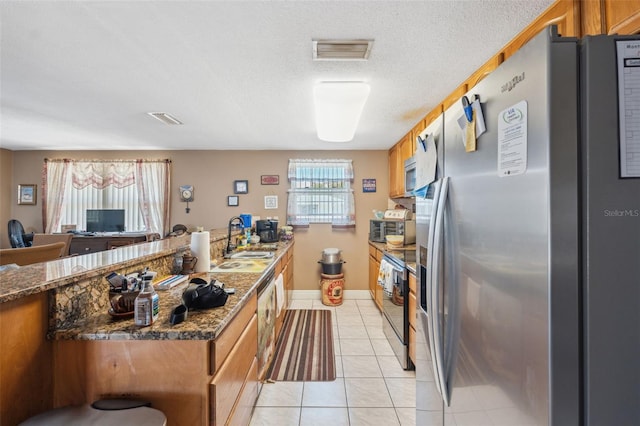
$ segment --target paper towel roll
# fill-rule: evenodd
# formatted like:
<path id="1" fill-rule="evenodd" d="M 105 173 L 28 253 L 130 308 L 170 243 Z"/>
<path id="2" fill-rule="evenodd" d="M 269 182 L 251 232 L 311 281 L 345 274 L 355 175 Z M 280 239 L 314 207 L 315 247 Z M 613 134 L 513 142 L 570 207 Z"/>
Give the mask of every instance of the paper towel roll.
<path id="1" fill-rule="evenodd" d="M 207 230 L 202 232 L 193 232 L 191 235 L 191 242 L 190 249 L 192 255 L 198 258 L 198 260 L 195 266 L 195 272 L 209 272 L 210 268 L 210 234 Z"/>

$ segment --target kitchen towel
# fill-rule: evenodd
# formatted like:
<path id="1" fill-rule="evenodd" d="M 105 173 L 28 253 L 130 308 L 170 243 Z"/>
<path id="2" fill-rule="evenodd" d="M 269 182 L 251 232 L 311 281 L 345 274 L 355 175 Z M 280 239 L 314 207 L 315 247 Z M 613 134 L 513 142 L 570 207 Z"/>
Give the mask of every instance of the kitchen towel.
<path id="1" fill-rule="evenodd" d="M 383 289 L 383 291 L 387 297 L 391 297 L 393 289 L 393 268 L 392 264 L 383 258 L 380 263 L 379 273 L 378 278 L 378 283 Z"/>
<path id="2" fill-rule="evenodd" d="M 275 281 L 276 289 L 276 293 L 277 313 L 276 317 L 279 317 L 284 304 L 284 284 L 283 275 L 279 274 Z"/>
<path id="3" fill-rule="evenodd" d="M 199 231 L 191 233 L 191 240 L 190 249 L 192 255 L 198 258 L 195 268 L 195 272 L 209 272 L 210 268 L 210 233 L 207 231 Z"/>

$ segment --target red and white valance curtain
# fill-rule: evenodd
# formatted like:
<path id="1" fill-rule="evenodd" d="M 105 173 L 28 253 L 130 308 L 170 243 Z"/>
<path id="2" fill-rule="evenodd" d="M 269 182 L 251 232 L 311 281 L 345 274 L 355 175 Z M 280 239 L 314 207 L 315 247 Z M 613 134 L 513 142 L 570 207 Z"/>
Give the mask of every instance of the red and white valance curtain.
<path id="1" fill-rule="evenodd" d="M 140 217 L 140 224 L 135 220 L 130 221 L 136 224 L 127 230 L 150 232 L 164 235 L 169 231 L 170 183 L 170 160 L 95 160 L 45 159 L 43 178 L 43 226 L 46 232 L 60 232 L 63 216 L 69 220 L 78 222 L 78 217 L 83 217 L 85 208 L 126 208 L 134 218 Z M 101 198 L 97 206 L 86 194 L 86 188 L 97 190 Z"/>

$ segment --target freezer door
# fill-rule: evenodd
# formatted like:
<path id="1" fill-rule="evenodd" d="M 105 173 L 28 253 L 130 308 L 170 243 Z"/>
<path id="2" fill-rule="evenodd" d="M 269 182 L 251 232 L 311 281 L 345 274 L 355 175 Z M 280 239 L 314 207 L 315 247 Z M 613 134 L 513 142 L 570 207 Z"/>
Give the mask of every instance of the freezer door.
<path id="1" fill-rule="evenodd" d="M 451 387 L 450 404 L 444 414 L 457 424 L 556 425 L 576 424 L 579 386 L 577 264 L 577 198 L 575 191 L 577 168 L 577 61 L 575 41 L 552 43 L 550 30 L 537 36 L 468 93 L 469 100 L 478 95 L 482 104 L 487 131 L 478 138 L 476 152 L 466 152 L 459 120 L 464 114 L 459 101 L 445 112 L 445 174 L 450 180 L 446 212 L 443 309 L 446 379 Z M 523 119 L 525 128 L 509 125 L 507 120 Z M 552 322 L 557 319 L 560 326 L 552 329 Z M 557 373 L 551 366 L 561 366 Z"/>
<path id="2" fill-rule="evenodd" d="M 585 38 L 581 50 L 583 99 L 582 142 L 582 158 L 584 217 L 583 235 L 584 269 L 584 299 L 585 425 L 640 425 L 640 369 L 637 364 L 640 351 L 640 178 L 621 178 L 620 155 L 626 154 L 619 149 L 618 85 L 622 85 L 622 93 L 627 95 L 622 100 L 627 108 L 628 126 L 633 124 L 633 114 L 638 112 L 639 100 L 637 93 L 640 81 L 637 65 L 640 37 L 615 37 L 600 36 Z M 640 133 L 624 133 L 623 138 L 629 138 L 628 149 L 633 144 L 640 148 Z M 618 43 L 623 50 L 628 46 L 631 52 L 616 54 Z M 621 77 L 617 78 L 617 63 L 621 65 Z M 640 164 L 640 150 L 636 158 L 636 164 Z"/>
<path id="3" fill-rule="evenodd" d="M 416 325 L 416 425 L 429 426 L 443 426 L 444 419 L 443 404 L 441 395 L 436 384 L 435 379 L 431 365 L 432 363 L 431 353 L 429 345 L 429 338 L 427 330 L 429 318 L 425 311 L 419 308 L 418 310 Z"/>
<path id="4" fill-rule="evenodd" d="M 440 386 L 436 378 L 437 370 L 435 359 L 432 355 L 433 343 L 429 330 L 433 333 L 433 325 L 427 311 L 430 298 L 430 289 L 427 284 L 429 270 L 427 266 L 427 260 L 430 250 L 431 242 L 429 236 L 430 225 L 435 225 L 434 218 L 436 204 L 434 200 L 437 184 L 433 182 L 424 196 L 416 196 L 416 218 L 417 302 L 418 302 L 416 328 L 416 425 L 433 426 L 442 426 L 444 421 L 443 400 L 440 391 Z M 438 162 L 436 172 L 436 178 L 441 178 L 443 170 L 443 156 L 444 152 L 443 139 L 443 115 L 441 115 L 422 132 L 434 141 L 437 151 Z M 417 155 L 417 168 L 427 168 L 424 163 L 426 156 Z"/>

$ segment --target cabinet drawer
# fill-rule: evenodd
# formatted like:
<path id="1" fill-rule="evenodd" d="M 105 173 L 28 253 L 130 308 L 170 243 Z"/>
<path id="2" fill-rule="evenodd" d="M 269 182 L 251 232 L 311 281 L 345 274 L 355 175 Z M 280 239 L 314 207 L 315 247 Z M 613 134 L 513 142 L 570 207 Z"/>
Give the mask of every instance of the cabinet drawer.
<path id="1" fill-rule="evenodd" d="M 76 254 L 80 255 L 98 252 L 107 250 L 108 245 L 108 241 L 105 239 L 97 239 L 93 240 L 87 239 L 81 239 L 73 238 L 70 244 L 70 254 Z"/>
<path id="2" fill-rule="evenodd" d="M 409 356 L 413 363 L 416 364 L 416 333 L 415 329 L 411 326 L 409 328 L 409 347 L 408 345 L 409 352 Z"/>
<path id="3" fill-rule="evenodd" d="M 411 292 L 409 294 L 408 307 L 409 325 L 415 329 L 416 325 L 416 307 L 417 301 L 415 293 Z"/>
<path id="4" fill-rule="evenodd" d="M 409 286 L 409 290 L 415 294 L 416 292 L 416 276 L 410 272 L 408 282 Z"/>
<path id="5" fill-rule="evenodd" d="M 254 314 L 249 324 L 242 334 L 240 339 L 231 351 L 226 360 L 212 380 L 210 387 L 210 412 L 215 425 L 223 425 L 227 423 L 227 420 L 233 409 L 250 370 L 253 362 L 256 358 L 257 350 L 257 315 Z"/>
<path id="6" fill-rule="evenodd" d="M 213 375 L 220 367 L 240 337 L 246 326 L 256 313 L 257 307 L 257 296 L 254 294 L 243 309 L 230 321 L 227 327 L 217 339 L 211 343 L 211 357 L 209 374 Z M 257 343 L 254 352 L 254 356 L 257 351 Z"/>
<path id="7" fill-rule="evenodd" d="M 249 424 L 251 419 L 252 411 L 259 394 L 258 367 L 257 358 L 254 358 L 247 376 L 242 390 L 228 424 L 234 426 L 245 426 Z"/>

